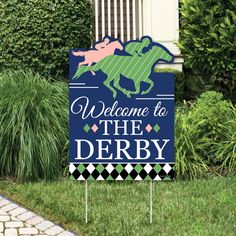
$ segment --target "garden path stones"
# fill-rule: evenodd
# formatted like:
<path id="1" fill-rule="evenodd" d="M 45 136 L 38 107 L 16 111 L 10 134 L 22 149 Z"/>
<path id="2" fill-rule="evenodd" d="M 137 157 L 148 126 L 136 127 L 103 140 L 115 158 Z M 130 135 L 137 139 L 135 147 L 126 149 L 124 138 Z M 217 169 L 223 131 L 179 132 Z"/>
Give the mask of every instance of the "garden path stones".
<path id="1" fill-rule="evenodd" d="M 40 216 L 39 216 L 32 212 L 16 204 L 0 195 L 0 236 L 27 236 L 31 235 L 36 236 L 76 236 L 74 233 L 67 231 L 58 225 L 57 225 L 52 222 L 47 220 Z"/>

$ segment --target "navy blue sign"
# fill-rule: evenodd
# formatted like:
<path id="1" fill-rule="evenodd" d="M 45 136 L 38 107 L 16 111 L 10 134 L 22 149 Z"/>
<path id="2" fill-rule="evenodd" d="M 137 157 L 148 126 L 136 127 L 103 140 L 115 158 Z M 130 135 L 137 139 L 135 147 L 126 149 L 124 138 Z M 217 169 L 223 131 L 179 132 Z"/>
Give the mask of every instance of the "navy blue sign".
<path id="1" fill-rule="evenodd" d="M 79 180 L 157 180 L 173 178 L 174 148 L 174 76 L 170 73 L 155 73 L 153 68 L 160 62 L 173 63 L 174 56 L 164 47 L 158 43 L 154 43 L 150 37 L 144 37 L 139 41 L 130 41 L 124 44 L 120 41 L 106 36 L 103 41 L 96 43 L 92 49 L 73 49 L 70 53 L 70 79 L 69 83 L 70 93 L 70 144 L 69 148 L 70 164 L 70 174 L 72 178 Z"/>

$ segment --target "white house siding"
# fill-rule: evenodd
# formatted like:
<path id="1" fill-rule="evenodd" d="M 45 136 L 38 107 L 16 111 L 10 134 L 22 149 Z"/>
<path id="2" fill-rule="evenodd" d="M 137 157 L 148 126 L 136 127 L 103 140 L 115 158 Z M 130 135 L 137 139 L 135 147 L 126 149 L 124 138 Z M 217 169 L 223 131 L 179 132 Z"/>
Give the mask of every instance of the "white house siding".
<path id="1" fill-rule="evenodd" d="M 94 30 L 94 39 L 100 40 L 106 35 L 110 35 L 113 37 L 117 37 L 125 41 L 132 39 L 137 39 L 143 35 L 142 28 L 143 30 L 143 26 L 142 21 L 139 27 L 139 13 L 140 15 L 139 6 L 139 0 L 97 0 L 98 5 L 97 8 L 98 15 L 97 20 L 97 24 L 98 28 L 96 34 L 96 27 Z M 94 10 L 96 16 L 96 7 Z M 116 5 L 116 8 L 113 7 Z M 142 5 L 142 0 L 141 3 Z"/>
<path id="2" fill-rule="evenodd" d="M 179 5 L 178 0 L 93 0 L 94 4 L 95 22 L 94 37 L 96 41 L 101 40 L 106 35 L 110 35 L 113 37 L 119 38 L 123 41 L 127 41 L 131 39 L 136 39 L 140 38 L 144 35 L 149 35 L 156 41 L 166 46 L 175 56 L 175 62 L 172 66 L 162 63 L 157 66 L 161 68 L 171 67 L 173 69 L 182 70 L 183 59 L 180 51 L 177 45 L 179 38 Z"/>

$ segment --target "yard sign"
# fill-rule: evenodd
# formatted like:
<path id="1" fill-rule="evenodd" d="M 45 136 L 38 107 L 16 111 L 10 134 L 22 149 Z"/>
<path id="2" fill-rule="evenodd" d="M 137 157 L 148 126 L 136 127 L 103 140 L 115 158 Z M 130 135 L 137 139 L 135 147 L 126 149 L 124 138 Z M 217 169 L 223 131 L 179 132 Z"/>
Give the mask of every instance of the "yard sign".
<path id="1" fill-rule="evenodd" d="M 174 58 L 172 54 L 163 46 L 153 42 L 151 38 L 146 36 L 139 40 L 135 40 L 124 43 L 116 39 L 106 36 L 102 42 L 97 42 L 92 49 L 74 49 L 70 51 L 70 79 L 69 87 L 70 93 L 69 97 L 70 103 L 70 143 L 69 147 L 70 163 L 70 178 L 78 180 L 155 180 L 172 179 L 174 175 L 173 167 L 174 159 L 174 76 L 170 73 L 154 73 L 154 69 L 157 63 L 161 62 L 172 63 Z"/>

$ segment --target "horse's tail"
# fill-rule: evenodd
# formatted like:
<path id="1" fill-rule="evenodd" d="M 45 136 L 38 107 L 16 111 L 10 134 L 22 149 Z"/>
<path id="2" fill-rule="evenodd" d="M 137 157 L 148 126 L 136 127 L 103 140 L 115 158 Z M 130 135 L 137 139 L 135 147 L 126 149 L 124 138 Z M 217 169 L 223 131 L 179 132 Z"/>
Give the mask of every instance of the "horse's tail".
<path id="1" fill-rule="evenodd" d="M 81 51 L 76 51 L 78 52 L 72 51 L 72 54 L 75 56 L 85 56 L 85 53 L 87 52 Z"/>
<path id="2" fill-rule="evenodd" d="M 97 66 L 95 65 L 93 66 L 82 66 L 78 68 L 73 78 L 74 79 L 79 79 L 83 73 L 84 74 L 85 72 L 92 71 L 96 71 L 99 69 L 95 67 Z"/>

